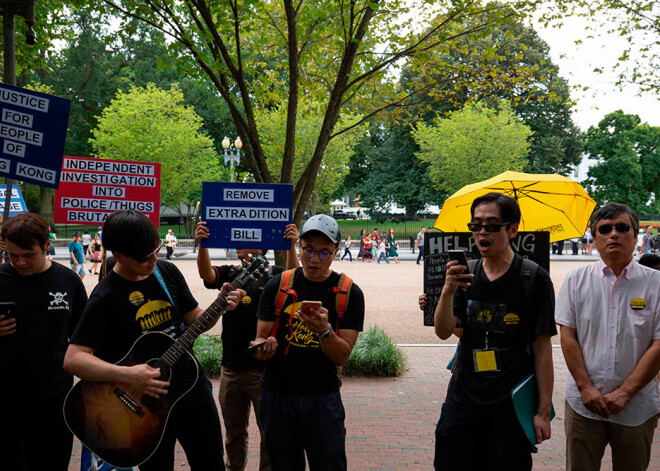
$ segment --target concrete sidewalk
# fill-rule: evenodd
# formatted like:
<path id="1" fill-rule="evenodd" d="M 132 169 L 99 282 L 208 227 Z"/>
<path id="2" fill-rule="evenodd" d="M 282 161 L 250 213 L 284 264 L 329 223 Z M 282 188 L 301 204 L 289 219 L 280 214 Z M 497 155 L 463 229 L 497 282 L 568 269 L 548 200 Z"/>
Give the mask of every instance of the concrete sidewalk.
<path id="1" fill-rule="evenodd" d="M 450 376 L 445 366 L 455 350 L 447 346 L 428 347 L 403 347 L 408 361 L 405 373 L 399 378 L 344 378 L 342 393 L 346 415 L 348 470 L 431 470 L 434 450 L 434 432 Z M 564 382 L 568 373 L 560 348 L 554 348 L 555 374 L 554 404 L 557 416 L 552 423 L 552 438 L 539 447 L 539 453 L 534 456 L 534 470 L 565 470 L 565 437 L 563 428 L 564 406 Z M 253 416 L 250 423 L 250 444 L 248 470 L 258 470 L 258 430 Z M 656 431 L 649 471 L 660 471 L 660 431 Z M 70 471 L 80 470 L 80 443 L 75 439 Z M 189 469 L 182 450 L 177 448 L 175 469 Z M 609 447 L 603 462 L 602 470 L 611 470 L 611 457 Z M 218 380 L 213 380 L 214 394 L 218 393 Z"/>

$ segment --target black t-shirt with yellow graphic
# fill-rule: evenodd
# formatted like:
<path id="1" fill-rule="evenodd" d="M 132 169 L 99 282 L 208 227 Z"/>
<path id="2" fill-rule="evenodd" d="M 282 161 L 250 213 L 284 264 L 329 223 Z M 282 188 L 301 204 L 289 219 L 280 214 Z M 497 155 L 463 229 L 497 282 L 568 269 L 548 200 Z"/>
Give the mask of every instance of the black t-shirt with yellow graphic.
<path id="1" fill-rule="evenodd" d="M 525 298 L 521 276 L 521 256 L 515 255 L 512 265 L 506 273 L 494 281 L 489 281 L 480 263 L 475 270 L 475 277 L 470 288 L 456 290 L 453 301 L 454 314 L 458 319 L 457 327 L 463 327 L 463 334 L 456 366 L 448 387 L 447 401 L 456 406 L 463 406 L 471 410 L 484 406 L 494 411 L 509 412 L 509 408 L 501 406 L 511 399 L 511 390 L 534 369 L 534 361 L 530 346 L 537 334 L 557 335 L 554 319 L 554 289 L 548 273 L 539 266 L 536 276 L 534 297 L 530 301 Z M 485 349 L 487 335 L 489 349 L 495 350 L 498 371 L 475 371 L 474 349 Z M 529 305 L 535 306 L 530 312 Z"/>
<path id="2" fill-rule="evenodd" d="M 181 272 L 171 263 L 159 260 L 157 264 L 174 302 L 174 307 L 154 274 L 141 281 L 130 281 L 111 271 L 94 289 L 80 321 L 72 336 L 71 343 L 96 349 L 94 355 L 105 361 L 115 363 L 125 356 L 137 338 L 147 331 L 161 331 L 176 339 L 184 330 L 185 324 L 181 314 L 195 309 L 198 304 L 192 295 Z"/>
<path id="3" fill-rule="evenodd" d="M 294 305 L 292 296 L 288 296 L 280 316 L 280 321 L 276 336 L 278 347 L 274 357 L 267 362 L 262 380 L 264 386 L 283 393 L 306 395 L 326 394 L 338 391 L 340 386 L 336 365 L 326 357 L 321 348 L 318 335 L 310 331 L 293 315 L 300 307 L 302 301 L 321 301 L 323 306 L 329 311 L 329 321 L 335 331 L 337 327 L 337 314 L 335 302 L 336 295 L 332 290 L 337 286 L 340 275 L 334 271 L 329 278 L 322 282 L 312 282 L 304 277 L 301 267 L 296 272 L 292 288 L 297 294 L 297 300 Z M 350 292 L 348 305 L 338 328 L 362 331 L 364 320 L 364 297 L 360 288 L 354 283 Z M 275 310 L 276 295 L 279 287 L 281 274 L 268 281 L 262 294 L 257 317 L 268 322 L 276 321 Z"/>

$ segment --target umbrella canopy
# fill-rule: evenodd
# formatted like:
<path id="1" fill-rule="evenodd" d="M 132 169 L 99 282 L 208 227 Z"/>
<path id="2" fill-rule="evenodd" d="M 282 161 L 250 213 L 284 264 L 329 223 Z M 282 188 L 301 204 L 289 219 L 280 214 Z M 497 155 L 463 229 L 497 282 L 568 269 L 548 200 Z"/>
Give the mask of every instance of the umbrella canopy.
<path id="1" fill-rule="evenodd" d="M 465 186 L 446 200 L 434 225 L 437 229 L 447 232 L 467 232 L 467 223 L 471 221 L 470 207 L 474 199 L 490 192 L 500 192 L 517 200 L 521 211 L 520 231 L 549 231 L 551 242 L 583 236 L 596 203 L 586 192 L 580 184 L 566 177 L 555 174 L 530 174 L 508 171 L 484 181 Z"/>

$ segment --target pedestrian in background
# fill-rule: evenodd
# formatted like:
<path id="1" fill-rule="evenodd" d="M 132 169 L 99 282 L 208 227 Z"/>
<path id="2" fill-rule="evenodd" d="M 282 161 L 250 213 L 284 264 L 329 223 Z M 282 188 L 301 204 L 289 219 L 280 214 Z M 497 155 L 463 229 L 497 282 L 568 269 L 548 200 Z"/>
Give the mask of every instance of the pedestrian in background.
<path id="1" fill-rule="evenodd" d="M 346 238 L 344 244 L 345 251 L 341 258 L 342 261 L 347 254 L 349 257 L 350 262 L 352 263 L 352 255 L 350 251 L 351 243 L 351 241 L 350 236 L 346 236 Z"/>
<path id="2" fill-rule="evenodd" d="M 360 243 L 359 250 L 358 254 L 356 258 L 356 261 L 360 259 L 361 257 L 362 261 L 364 261 L 365 247 L 365 231 L 363 228 L 360 232 Z"/>
<path id="3" fill-rule="evenodd" d="M 420 260 L 423 259 L 424 255 L 424 241 L 425 227 L 422 227 L 417 235 L 416 241 L 416 245 L 419 251 L 416 264 L 420 264 Z"/>
<path id="4" fill-rule="evenodd" d="M 395 263 L 400 263 L 398 260 L 398 244 L 396 241 L 393 228 L 390 228 L 388 233 L 386 246 L 387 246 L 387 257 L 393 257 Z"/>
<path id="5" fill-rule="evenodd" d="M 174 237 L 174 231 L 170 228 L 166 236 L 166 240 L 165 244 L 167 253 L 166 254 L 166 258 L 167 260 L 171 260 L 174 248 L 173 246 L 174 242 L 173 235 Z"/>
<path id="6" fill-rule="evenodd" d="M 82 239 L 83 255 L 85 259 L 86 260 L 88 256 L 88 249 L 92 239 L 90 235 L 88 230 L 83 231 Z"/>
<path id="7" fill-rule="evenodd" d="M 82 246 L 80 242 L 81 237 L 79 231 L 74 232 L 73 237 L 69 244 L 68 248 L 70 257 L 70 265 L 72 270 L 78 274 L 79 274 L 81 279 L 84 279 L 84 276 L 88 273 L 86 268 L 84 264 L 84 258 L 82 250 Z"/>
<path id="8" fill-rule="evenodd" d="M 52 231 L 49 232 L 50 247 L 47 253 L 47 259 L 51 261 L 53 260 L 56 254 L 56 252 L 54 247 L 54 243 L 57 239 L 56 234 Z"/>

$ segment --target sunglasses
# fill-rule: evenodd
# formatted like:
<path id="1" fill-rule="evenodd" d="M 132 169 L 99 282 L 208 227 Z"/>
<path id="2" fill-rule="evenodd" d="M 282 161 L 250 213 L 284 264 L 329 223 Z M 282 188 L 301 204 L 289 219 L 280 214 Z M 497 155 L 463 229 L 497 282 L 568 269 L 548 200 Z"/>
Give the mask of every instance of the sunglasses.
<path id="1" fill-rule="evenodd" d="M 321 260 L 325 260 L 326 259 L 334 253 L 334 251 L 324 250 L 316 250 L 308 247 L 304 247 L 300 246 L 304 254 L 307 258 L 313 258 L 315 254 L 318 255 Z"/>
<path id="2" fill-rule="evenodd" d="M 603 224 L 597 228 L 598 232 L 603 235 L 607 235 L 607 234 L 611 233 L 613 227 L 618 233 L 625 233 L 629 231 L 631 227 L 628 223 L 617 223 L 615 224 Z"/>
<path id="3" fill-rule="evenodd" d="M 135 258 L 135 260 L 139 263 L 145 263 L 149 261 L 152 257 L 158 253 L 163 246 L 163 243 L 161 242 L 156 249 L 147 255 L 141 258 Z"/>
<path id="4" fill-rule="evenodd" d="M 483 228 L 489 233 L 495 233 L 500 231 L 502 227 L 512 224 L 508 222 L 506 223 L 490 223 L 484 224 L 471 222 L 467 224 L 469 231 L 474 232 L 480 232 Z"/>

